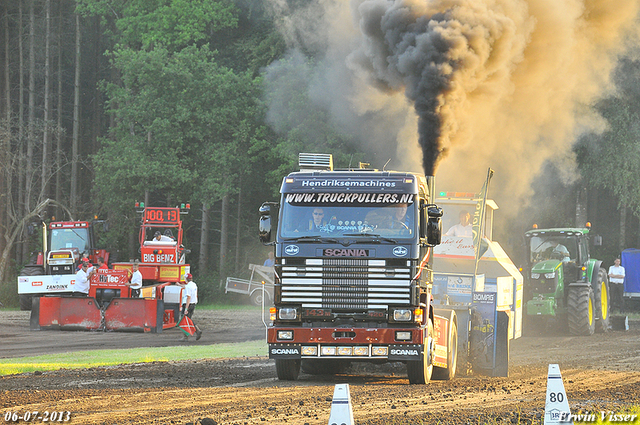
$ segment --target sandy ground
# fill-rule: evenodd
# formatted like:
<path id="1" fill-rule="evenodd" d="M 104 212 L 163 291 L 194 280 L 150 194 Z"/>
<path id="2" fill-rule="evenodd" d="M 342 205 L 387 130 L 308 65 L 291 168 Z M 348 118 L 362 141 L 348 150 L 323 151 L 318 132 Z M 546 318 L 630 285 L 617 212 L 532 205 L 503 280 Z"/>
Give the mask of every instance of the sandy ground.
<path id="1" fill-rule="evenodd" d="M 599 415 L 603 412 L 618 411 L 627 406 L 640 406 L 640 330 L 610 332 L 590 337 L 574 337 L 560 334 L 534 338 L 525 336 L 511 343 L 509 378 L 495 378 L 476 376 L 457 377 L 451 381 L 433 381 L 427 385 L 409 385 L 403 364 L 393 364 L 374 367 L 356 363 L 344 374 L 333 376 L 314 376 L 302 374 L 297 382 L 277 381 L 273 361 L 263 357 L 154 363 L 51 372 L 40 372 L 0 377 L 0 423 L 8 412 L 63 412 L 63 420 L 75 424 L 265 424 L 327 424 L 335 383 L 349 383 L 355 424 L 410 424 L 543 423 L 548 363 L 559 363 L 572 411 Z M 73 351 L 102 348 L 150 347 L 180 345 L 180 332 L 174 329 L 158 334 L 40 331 L 28 331 L 28 312 L 4 312 L 0 310 L 0 358 Z M 264 330 L 259 311 L 200 311 L 194 317 L 205 331 L 202 340 L 188 344 L 210 345 L 215 343 L 264 339 Z"/>

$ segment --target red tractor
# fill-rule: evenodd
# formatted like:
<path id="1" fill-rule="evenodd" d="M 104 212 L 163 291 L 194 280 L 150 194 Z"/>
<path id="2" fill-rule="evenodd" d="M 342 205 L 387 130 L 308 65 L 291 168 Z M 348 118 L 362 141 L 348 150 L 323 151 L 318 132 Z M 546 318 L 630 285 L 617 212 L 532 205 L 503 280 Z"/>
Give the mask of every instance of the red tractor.
<path id="1" fill-rule="evenodd" d="M 184 282 L 184 275 L 190 272 L 190 266 L 185 263 L 185 255 L 190 252 L 182 246 L 183 233 L 181 215 L 189 212 L 189 204 L 174 208 L 154 207 L 145 208 L 142 203 L 138 212 L 142 214 L 140 234 L 140 248 L 141 260 L 138 265 L 143 278 L 143 285 L 140 296 L 132 299 L 129 285 L 133 262 L 121 262 L 113 263 L 113 269 L 100 269 L 91 279 L 88 297 L 76 297 L 67 295 L 45 296 L 39 298 L 33 305 L 31 320 L 31 329 L 55 329 L 160 332 L 164 329 L 175 326 L 178 318 L 182 295 L 182 287 L 175 284 Z M 177 237 L 168 236 L 157 238 L 147 238 L 148 234 L 163 236 L 161 230 L 166 234 L 172 230 L 176 230 Z M 72 290 L 75 283 L 73 274 L 66 285 Z M 29 278 L 30 285 L 37 283 Z"/>
<path id="2" fill-rule="evenodd" d="M 23 276 L 64 275 L 75 275 L 79 262 L 84 258 L 95 264 L 101 256 L 107 264 L 109 260 L 109 252 L 104 249 L 98 249 L 94 232 L 96 224 L 102 224 L 106 231 L 106 222 L 101 221 L 72 221 L 41 223 L 43 244 L 42 251 L 38 252 L 32 257 L 32 261 L 24 267 L 21 274 Z M 35 286 L 19 284 L 18 292 L 20 297 L 20 304 L 21 310 L 31 310 L 32 298 L 49 294 L 69 293 L 72 291 L 59 285 Z"/>

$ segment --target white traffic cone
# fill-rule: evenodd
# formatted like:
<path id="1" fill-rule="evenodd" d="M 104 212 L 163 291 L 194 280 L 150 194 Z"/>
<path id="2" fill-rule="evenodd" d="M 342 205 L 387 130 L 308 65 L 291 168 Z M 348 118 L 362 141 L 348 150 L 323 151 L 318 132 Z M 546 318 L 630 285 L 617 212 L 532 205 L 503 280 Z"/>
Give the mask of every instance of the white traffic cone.
<path id="1" fill-rule="evenodd" d="M 568 401 L 562 378 L 558 364 L 550 364 L 548 369 L 547 392 L 546 390 L 545 410 L 544 425 L 569 424 L 573 424 L 572 418 Z"/>
<path id="2" fill-rule="evenodd" d="M 335 384 L 334 393 L 332 402 L 330 415 L 328 425 L 354 425 L 353 412 L 351 402 L 350 393 L 348 384 Z"/>

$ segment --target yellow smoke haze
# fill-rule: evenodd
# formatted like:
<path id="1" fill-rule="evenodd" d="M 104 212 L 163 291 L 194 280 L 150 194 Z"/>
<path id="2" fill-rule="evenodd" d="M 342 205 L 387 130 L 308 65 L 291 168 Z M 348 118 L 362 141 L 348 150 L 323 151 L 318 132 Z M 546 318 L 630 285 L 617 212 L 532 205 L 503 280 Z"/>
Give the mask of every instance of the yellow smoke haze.
<path id="1" fill-rule="evenodd" d="M 560 165 L 568 181 L 575 177 L 571 146 L 581 132 L 602 129 L 603 124 L 588 106 L 611 90 L 610 75 L 618 56 L 637 40 L 636 26 L 640 0 L 607 1 L 603 0 L 442 0 L 353 0 L 349 2 L 324 0 L 289 14 L 284 3 L 274 3 L 275 10 L 283 15 L 282 30 L 292 49 L 301 47 L 318 57 L 315 79 L 308 84 L 312 99 L 332 111 L 338 124 L 362 133 L 362 149 L 393 156 L 392 167 L 422 171 L 436 170 L 439 190 L 478 191 L 490 166 L 495 172 L 490 192 L 503 209 L 516 211 L 530 192 L 532 181 L 545 162 L 550 160 Z M 428 165 L 430 142 L 433 162 Z"/>

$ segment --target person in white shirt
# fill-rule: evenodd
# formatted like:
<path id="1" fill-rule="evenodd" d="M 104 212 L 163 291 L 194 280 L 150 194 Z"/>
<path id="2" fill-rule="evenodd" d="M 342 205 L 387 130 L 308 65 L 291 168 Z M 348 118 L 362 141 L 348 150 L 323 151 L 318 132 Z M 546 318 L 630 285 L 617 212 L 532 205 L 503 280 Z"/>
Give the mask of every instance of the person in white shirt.
<path id="1" fill-rule="evenodd" d="M 624 290 L 623 286 L 625 275 L 625 268 L 621 265 L 621 261 L 618 257 L 614 261 L 614 265 L 609 267 L 608 275 L 610 280 L 610 289 L 611 293 L 612 307 L 622 310 L 624 302 L 623 299 L 623 294 Z"/>
<path id="2" fill-rule="evenodd" d="M 198 301 L 198 288 L 196 284 L 192 279 L 192 275 L 188 272 L 185 276 L 186 285 L 185 283 L 184 287 L 182 305 L 182 314 L 188 316 L 193 322 L 192 316 Z M 196 330 L 196 340 L 200 339 L 202 335 L 202 332 L 196 324 L 194 323 Z M 188 338 L 185 334 L 182 339 L 184 341 L 188 340 Z"/>
<path id="3" fill-rule="evenodd" d="M 131 292 L 131 297 L 136 298 L 140 296 L 140 292 L 142 285 L 143 281 L 141 272 L 139 270 L 139 263 L 136 259 L 131 266 L 133 271 L 130 282 L 125 285 L 130 286 Z"/>
<path id="4" fill-rule="evenodd" d="M 80 270 L 76 273 L 75 286 L 75 295 L 80 296 L 87 296 L 89 292 L 90 286 L 90 279 L 93 274 L 96 273 L 96 269 L 87 261 L 83 261 Z"/>
<path id="5" fill-rule="evenodd" d="M 467 210 L 462 210 L 459 214 L 460 223 L 453 226 L 449 228 L 445 235 L 450 236 L 465 236 L 469 237 L 473 236 L 472 231 L 472 225 L 470 221 L 470 214 Z"/>

